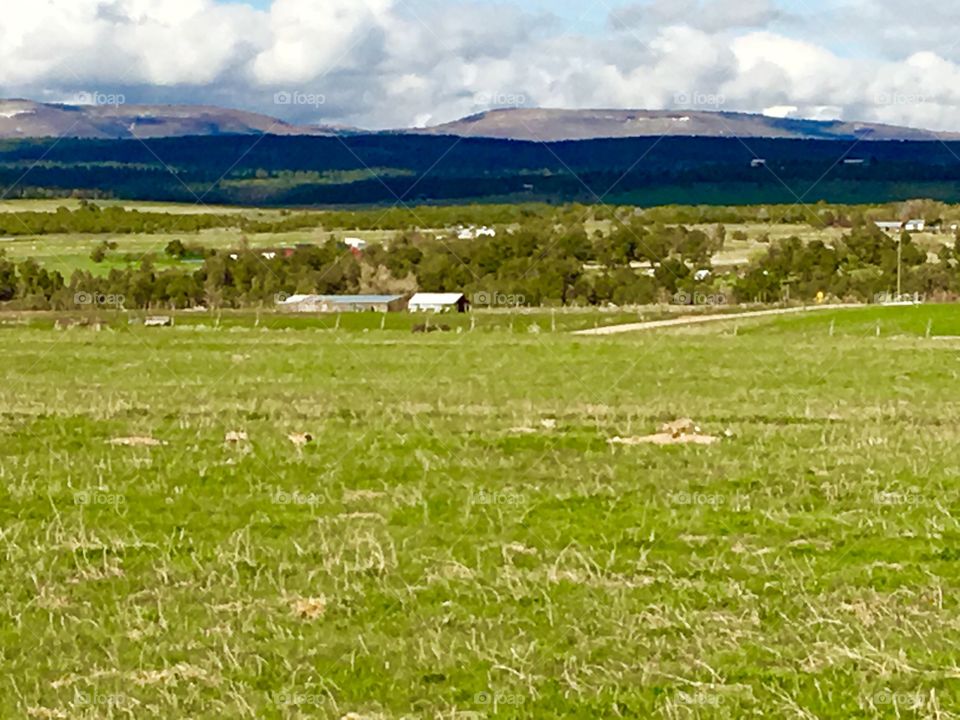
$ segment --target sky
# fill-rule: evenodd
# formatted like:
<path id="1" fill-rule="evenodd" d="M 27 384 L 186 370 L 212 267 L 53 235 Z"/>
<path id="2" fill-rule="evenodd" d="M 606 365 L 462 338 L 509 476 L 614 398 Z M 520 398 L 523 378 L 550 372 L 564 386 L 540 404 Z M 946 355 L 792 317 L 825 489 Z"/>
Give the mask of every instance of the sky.
<path id="1" fill-rule="evenodd" d="M 268 114 L 292 122 L 382 129 L 437 124 L 498 107 L 685 109 L 761 112 L 781 116 L 885 122 L 942 130 L 960 131 L 960 4 L 912 0 L 752 0 L 34 0 L 6 5 L 0 28 L 0 97 L 56 102 L 177 103 L 219 105 Z"/>

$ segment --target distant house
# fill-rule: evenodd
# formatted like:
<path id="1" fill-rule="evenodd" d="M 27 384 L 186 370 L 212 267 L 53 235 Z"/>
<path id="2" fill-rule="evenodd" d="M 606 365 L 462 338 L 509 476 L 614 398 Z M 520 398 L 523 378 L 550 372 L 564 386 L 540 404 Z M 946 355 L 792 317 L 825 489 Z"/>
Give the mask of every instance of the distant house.
<path id="1" fill-rule="evenodd" d="M 896 234 L 903 231 L 912 232 L 923 232 L 927 226 L 925 219 L 912 219 L 905 221 L 876 221 L 875 225 L 885 232 Z"/>
<path id="2" fill-rule="evenodd" d="M 469 240 L 476 239 L 480 237 L 496 237 L 497 234 L 495 229 L 487 226 L 475 227 L 477 226 L 463 227 L 462 226 L 458 228 L 458 239 L 463 240 Z"/>
<path id="3" fill-rule="evenodd" d="M 876 221 L 875 224 L 877 227 L 885 232 L 892 233 L 898 233 L 902 231 L 903 227 L 903 223 L 898 221 Z"/>
<path id="4" fill-rule="evenodd" d="M 408 309 L 412 312 L 456 312 L 465 313 L 470 303 L 462 293 L 417 293 L 409 300 Z"/>
<path id="5" fill-rule="evenodd" d="M 301 294 L 289 297 L 277 304 L 280 309 L 293 312 L 308 313 L 372 312 L 401 312 L 406 309 L 407 303 L 404 295 L 345 295 L 341 296 L 309 295 Z"/>

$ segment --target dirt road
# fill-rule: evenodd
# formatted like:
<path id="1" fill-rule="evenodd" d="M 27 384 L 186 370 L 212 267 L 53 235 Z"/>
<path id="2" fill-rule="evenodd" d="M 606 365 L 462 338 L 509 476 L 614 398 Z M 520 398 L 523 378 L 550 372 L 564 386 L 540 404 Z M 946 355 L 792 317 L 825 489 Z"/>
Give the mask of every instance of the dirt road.
<path id="1" fill-rule="evenodd" d="M 573 334 L 584 336 L 612 335 L 640 331 L 687 326 L 707 323 L 738 320 L 772 316 L 814 312 L 819 311 L 844 309 L 857 306 L 845 305 L 816 305 L 814 306 L 769 310 L 732 314 L 696 316 L 664 320 L 635 323 L 578 331 Z"/>

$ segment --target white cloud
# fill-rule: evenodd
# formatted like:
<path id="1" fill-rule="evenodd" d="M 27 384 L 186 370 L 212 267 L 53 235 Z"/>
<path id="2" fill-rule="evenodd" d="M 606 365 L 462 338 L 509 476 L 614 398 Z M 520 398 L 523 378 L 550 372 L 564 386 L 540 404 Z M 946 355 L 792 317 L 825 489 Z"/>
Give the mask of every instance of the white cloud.
<path id="1" fill-rule="evenodd" d="M 799 108 L 794 105 L 778 105 L 765 108 L 763 109 L 762 114 L 765 116 L 775 118 L 786 118 L 794 116 L 794 114 L 798 112 Z"/>
<path id="2" fill-rule="evenodd" d="M 859 0 L 855 8 L 795 17 L 774 0 L 653 0 L 617 10 L 604 34 L 581 34 L 551 17 L 524 12 L 518 4 L 450 0 L 433 4 L 403 0 L 274 0 L 269 10 L 214 0 L 37 0 L 5 6 L 0 32 L 0 95 L 53 99 L 71 97 L 79 91 L 119 92 L 132 102 L 200 102 L 230 105 L 303 122 L 331 122 L 382 128 L 442 122 L 495 106 L 518 104 L 557 107 L 691 107 L 751 111 L 793 106 L 790 116 L 870 120 L 960 130 L 960 44 L 951 37 L 960 9 L 927 0 L 915 0 L 906 23 L 895 0 Z M 324 106 L 274 106 L 277 89 L 323 94 Z"/>

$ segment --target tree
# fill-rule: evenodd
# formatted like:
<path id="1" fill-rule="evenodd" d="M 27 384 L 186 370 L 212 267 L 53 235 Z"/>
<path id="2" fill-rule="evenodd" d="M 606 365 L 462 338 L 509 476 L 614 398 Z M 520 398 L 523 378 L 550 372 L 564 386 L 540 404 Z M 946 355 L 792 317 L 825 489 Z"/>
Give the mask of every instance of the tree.
<path id="1" fill-rule="evenodd" d="M 167 244 L 165 248 L 165 253 L 169 256 L 180 259 L 184 258 L 187 253 L 187 250 L 182 241 L 178 239 L 174 239 Z"/>
<path id="2" fill-rule="evenodd" d="M 15 263 L 7 259 L 4 253 L 0 252 L 0 302 L 10 301 L 17 296 L 17 272 Z"/>

